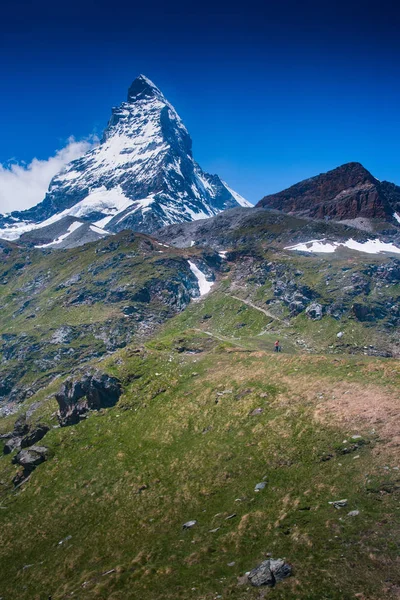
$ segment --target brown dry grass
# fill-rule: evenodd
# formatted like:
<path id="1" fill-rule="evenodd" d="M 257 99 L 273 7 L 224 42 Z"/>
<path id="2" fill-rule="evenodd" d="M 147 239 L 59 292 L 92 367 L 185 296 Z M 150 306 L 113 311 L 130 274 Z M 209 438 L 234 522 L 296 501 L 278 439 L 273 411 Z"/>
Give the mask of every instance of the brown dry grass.
<path id="1" fill-rule="evenodd" d="M 358 434 L 362 432 L 368 433 L 374 430 L 379 436 L 381 443 L 373 450 L 377 454 L 381 453 L 385 456 L 395 458 L 399 451 L 400 443 L 400 390 L 394 386 L 388 386 L 384 388 L 378 385 L 341 381 L 334 383 L 328 380 L 315 380 L 309 377 L 302 377 L 297 375 L 295 380 L 288 377 L 284 380 L 294 396 L 304 396 L 308 402 L 315 403 L 314 416 L 318 421 L 325 423 L 329 422 L 341 425 L 349 433 Z"/>

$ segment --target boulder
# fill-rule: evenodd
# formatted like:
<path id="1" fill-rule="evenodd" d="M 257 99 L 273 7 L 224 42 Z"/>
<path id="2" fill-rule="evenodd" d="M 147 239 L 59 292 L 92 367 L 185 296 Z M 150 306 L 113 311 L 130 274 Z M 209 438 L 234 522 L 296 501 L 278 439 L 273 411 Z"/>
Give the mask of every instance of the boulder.
<path id="1" fill-rule="evenodd" d="M 3 448 L 3 453 L 5 454 L 9 454 L 13 452 L 15 450 L 19 450 L 21 447 L 22 438 L 18 437 L 12 437 L 12 438 L 8 440 L 5 444 Z"/>
<path id="2" fill-rule="evenodd" d="M 23 437 L 20 444 L 22 448 L 25 448 L 33 445 L 40 441 L 46 435 L 50 428 L 46 425 L 42 424 L 38 424 L 37 426 L 30 430 L 28 434 Z"/>
<path id="3" fill-rule="evenodd" d="M 263 562 L 250 572 L 248 576 L 248 579 L 253 586 L 258 587 L 265 586 L 270 587 L 274 587 L 276 583 L 288 577 L 292 574 L 292 567 L 282 559 L 273 559 L 271 558 Z"/>
<path id="4" fill-rule="evenodd" d="M 88 372 L 79 378 L 71 378 L 66 380 L 59 391 L 55 396 L 59 406 L 58 418 L 61 426 L 67 426 L 76 424 L 81 420 L 86 418 L 88 412 L 114 406 L 118 401 L 122 392 L 122 386 L 118 379 L 107 374 L 97 371 L 93 373 Z"/>
<path id="5" fill-rule="evenodd" d="M 315 302 L 311 304 L 306 308 L 306 312 L 307 316 L 313 320 L 318 320 L 322 319 L 323 313 L 323 308 L 321 304 Z"/>
<path id="6" fill-rule="evenodd" d="M 31 472 L 40 464 L 46 460 L 48 452 L 48 448 L 41 446 L 33 446 L 28 449 L 22 449 L 13 459 L 12 463 L 21 465 L 25 471 Z"/>

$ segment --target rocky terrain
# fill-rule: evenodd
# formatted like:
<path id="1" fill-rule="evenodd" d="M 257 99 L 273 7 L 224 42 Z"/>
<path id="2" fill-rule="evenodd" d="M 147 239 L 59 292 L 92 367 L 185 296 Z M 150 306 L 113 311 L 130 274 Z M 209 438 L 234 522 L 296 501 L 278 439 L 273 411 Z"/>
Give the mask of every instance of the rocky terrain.
<path id="1" fill-rule="evenodd" d="M 33 394 L 48 381 L 62 373 L 69 373 L 78 363 L 90 361 L 149 335 L 167 318 L 183 310 L 191 300 L 200 294 L 199 283 L 188 262 L 188 257 L 213 279 L 221 266 L 222 260 L 217 253 L 192 250 L 182 252 L 141 234 L 127 232 L 69 251 L 28 249 L 6 242 L 1 245 L 0 281 L 0 300 L 2 315 L 0 335 L 1 374 L 0 393 L 0 410 L 8 411 Z"/>

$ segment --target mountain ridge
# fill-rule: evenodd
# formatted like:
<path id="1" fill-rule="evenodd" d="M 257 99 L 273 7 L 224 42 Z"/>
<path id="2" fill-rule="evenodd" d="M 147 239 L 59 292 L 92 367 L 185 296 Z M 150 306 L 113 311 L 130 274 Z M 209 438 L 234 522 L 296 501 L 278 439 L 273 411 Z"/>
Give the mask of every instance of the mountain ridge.
<path id="1" fill-rule="evenodd" d="M 277 209 L 287 213 L 319 219 L 347 220 L 364 219 L 377 219 L 396 224 L 395 214 L 400 207 L 400 187 L 388 182 L 381 182 L 372 175 L 360 162 L 349 162 L 334 169 L 299 182 L 277 193 L 268 195 L 261 199 L 255 206 L 260 207 Z"/>

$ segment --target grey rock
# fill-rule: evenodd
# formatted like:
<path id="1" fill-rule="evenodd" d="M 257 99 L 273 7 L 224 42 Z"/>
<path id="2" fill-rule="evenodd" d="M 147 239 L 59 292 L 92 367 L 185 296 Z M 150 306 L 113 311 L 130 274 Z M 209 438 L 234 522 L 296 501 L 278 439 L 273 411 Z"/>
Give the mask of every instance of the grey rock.
<path id="1" fill-rule="evenodd" d="M 255 491 L 258 491 L 256 492 L 263 490 L 267 486 L 267 482 L 265 481 L 258 483 L 255 487 Z"/>
<path id="2" fill-rule="evenodd" d="M 348 514 L 349 517 L 354 517 L 359 515 L 360 513 L 360 511 L 358 510 L 352 510 L 354 511 L 350 511 Z"/>
<path id="3" fill-rule="evenodd" d="M 62 545 L 71 539 L 72 539 L 72 535 L 69 535 L 67 536 L 58 542 L 58 545 Z"/>
<path id="4" fill-rule="evenodd" d="M 339 509 L 344 507 L 347 506 L 347 499 L 341 499 L 343 500 L 331 501 L 330 500 L 329 504 L 334 506 L 335 508 Z"/>
<path id="5" fill-rule="evenodd" d="M 72 341 L 73 335 L 72 329 L 69 327 L 64 326 L 56 330 L 53 334 L 49 341 L 49 343 L 59 345 L 57 344 L 62 344 L 69 343 Z"/>
<path id="6" fill-rule="evenodd" d="M 190 529 L 196 525 L 197 523 L 197 521 L 195 520 L 191 520 L 183 524 L 182 529 Z"/>
<path id="7" fill-rule="evenodd" d="M 248 414 L 251 416 L 256 416 L 262 414 L 264 411 L 264 409 L 260 407 L 255 409 Z"/>
<path id="8" fill-rule="evenodd" d="M 15 422 L 13 432 L 13 436 L 16 437 L 21 437 L 28 433 L 29 429 L 29 425 L 27 422 L 26 418 L 26 414 L 22 414 Z"/>
<path id="9" fill-rule="evenodd" d="M 311 304 L 306 308 L 306 312 L 307 316 L 313 320 L 318 320 L 322 319 L 323 313 L 323 308 L 321 304 L 315 302 Z"/>
<path id="10" fill-rule="evenodd" d="M 3 448 L 3 453 L 6 455 L 11 453 L 15 450 L 19 450 L 21 447 L 22 438 L 18 437 L 13 437 L 6 442 Z"/>
<path id="11" fill-rule="evenodd" d="M 282 559 L 271 559 L 264 561 L 249 573 L 248 578 L 252 586 L 258 587 L 265 586 L 270 587 L 274 587 L 276 583 L 288 577 L 292 574 L 292 567 Z"/>
<path id="12" fill-rule="evenodd" d="M 270 568 L 275 578 L 275 581 L 278 582 L 288 577 L 292 574 L 292 567 L 282 559 L 275 559 L 270 558 Z"/>
<path id="13" fill-rule="evenodd" d="M 122 387 L 120 381 L 116 378 L 100 372 L 96 371 L 93 373 L 87 372 L 82 377 L 74 379 L 67 379 L 56 396 L 59 407 L 58 417 L 61 427 L 76 424 L 81 420 L 86 417 L 89 411 L 98 410 L 114 406 L 118 401 L 122 393 Z"/>
<path id="14" fill-rule="evenodd" d="M 19 465 L 23 466 L 25 470 L 29 472 L 33 470 L 40 464 L 46 460 L 48 452 L 48 448 L 41 446 L 33 446 L 28 449 L 22 449 L 14 458 L 12 462 Z"/>
<path id="15" fill-rule="evenodd" d="M 21 443 L 21 448 L 25 448 L 33 445 L 40 441 L 46 435 L 50 428 L 46 425 L 40 424 L 34 428 L 26 435 L 22 438 Z"/>

